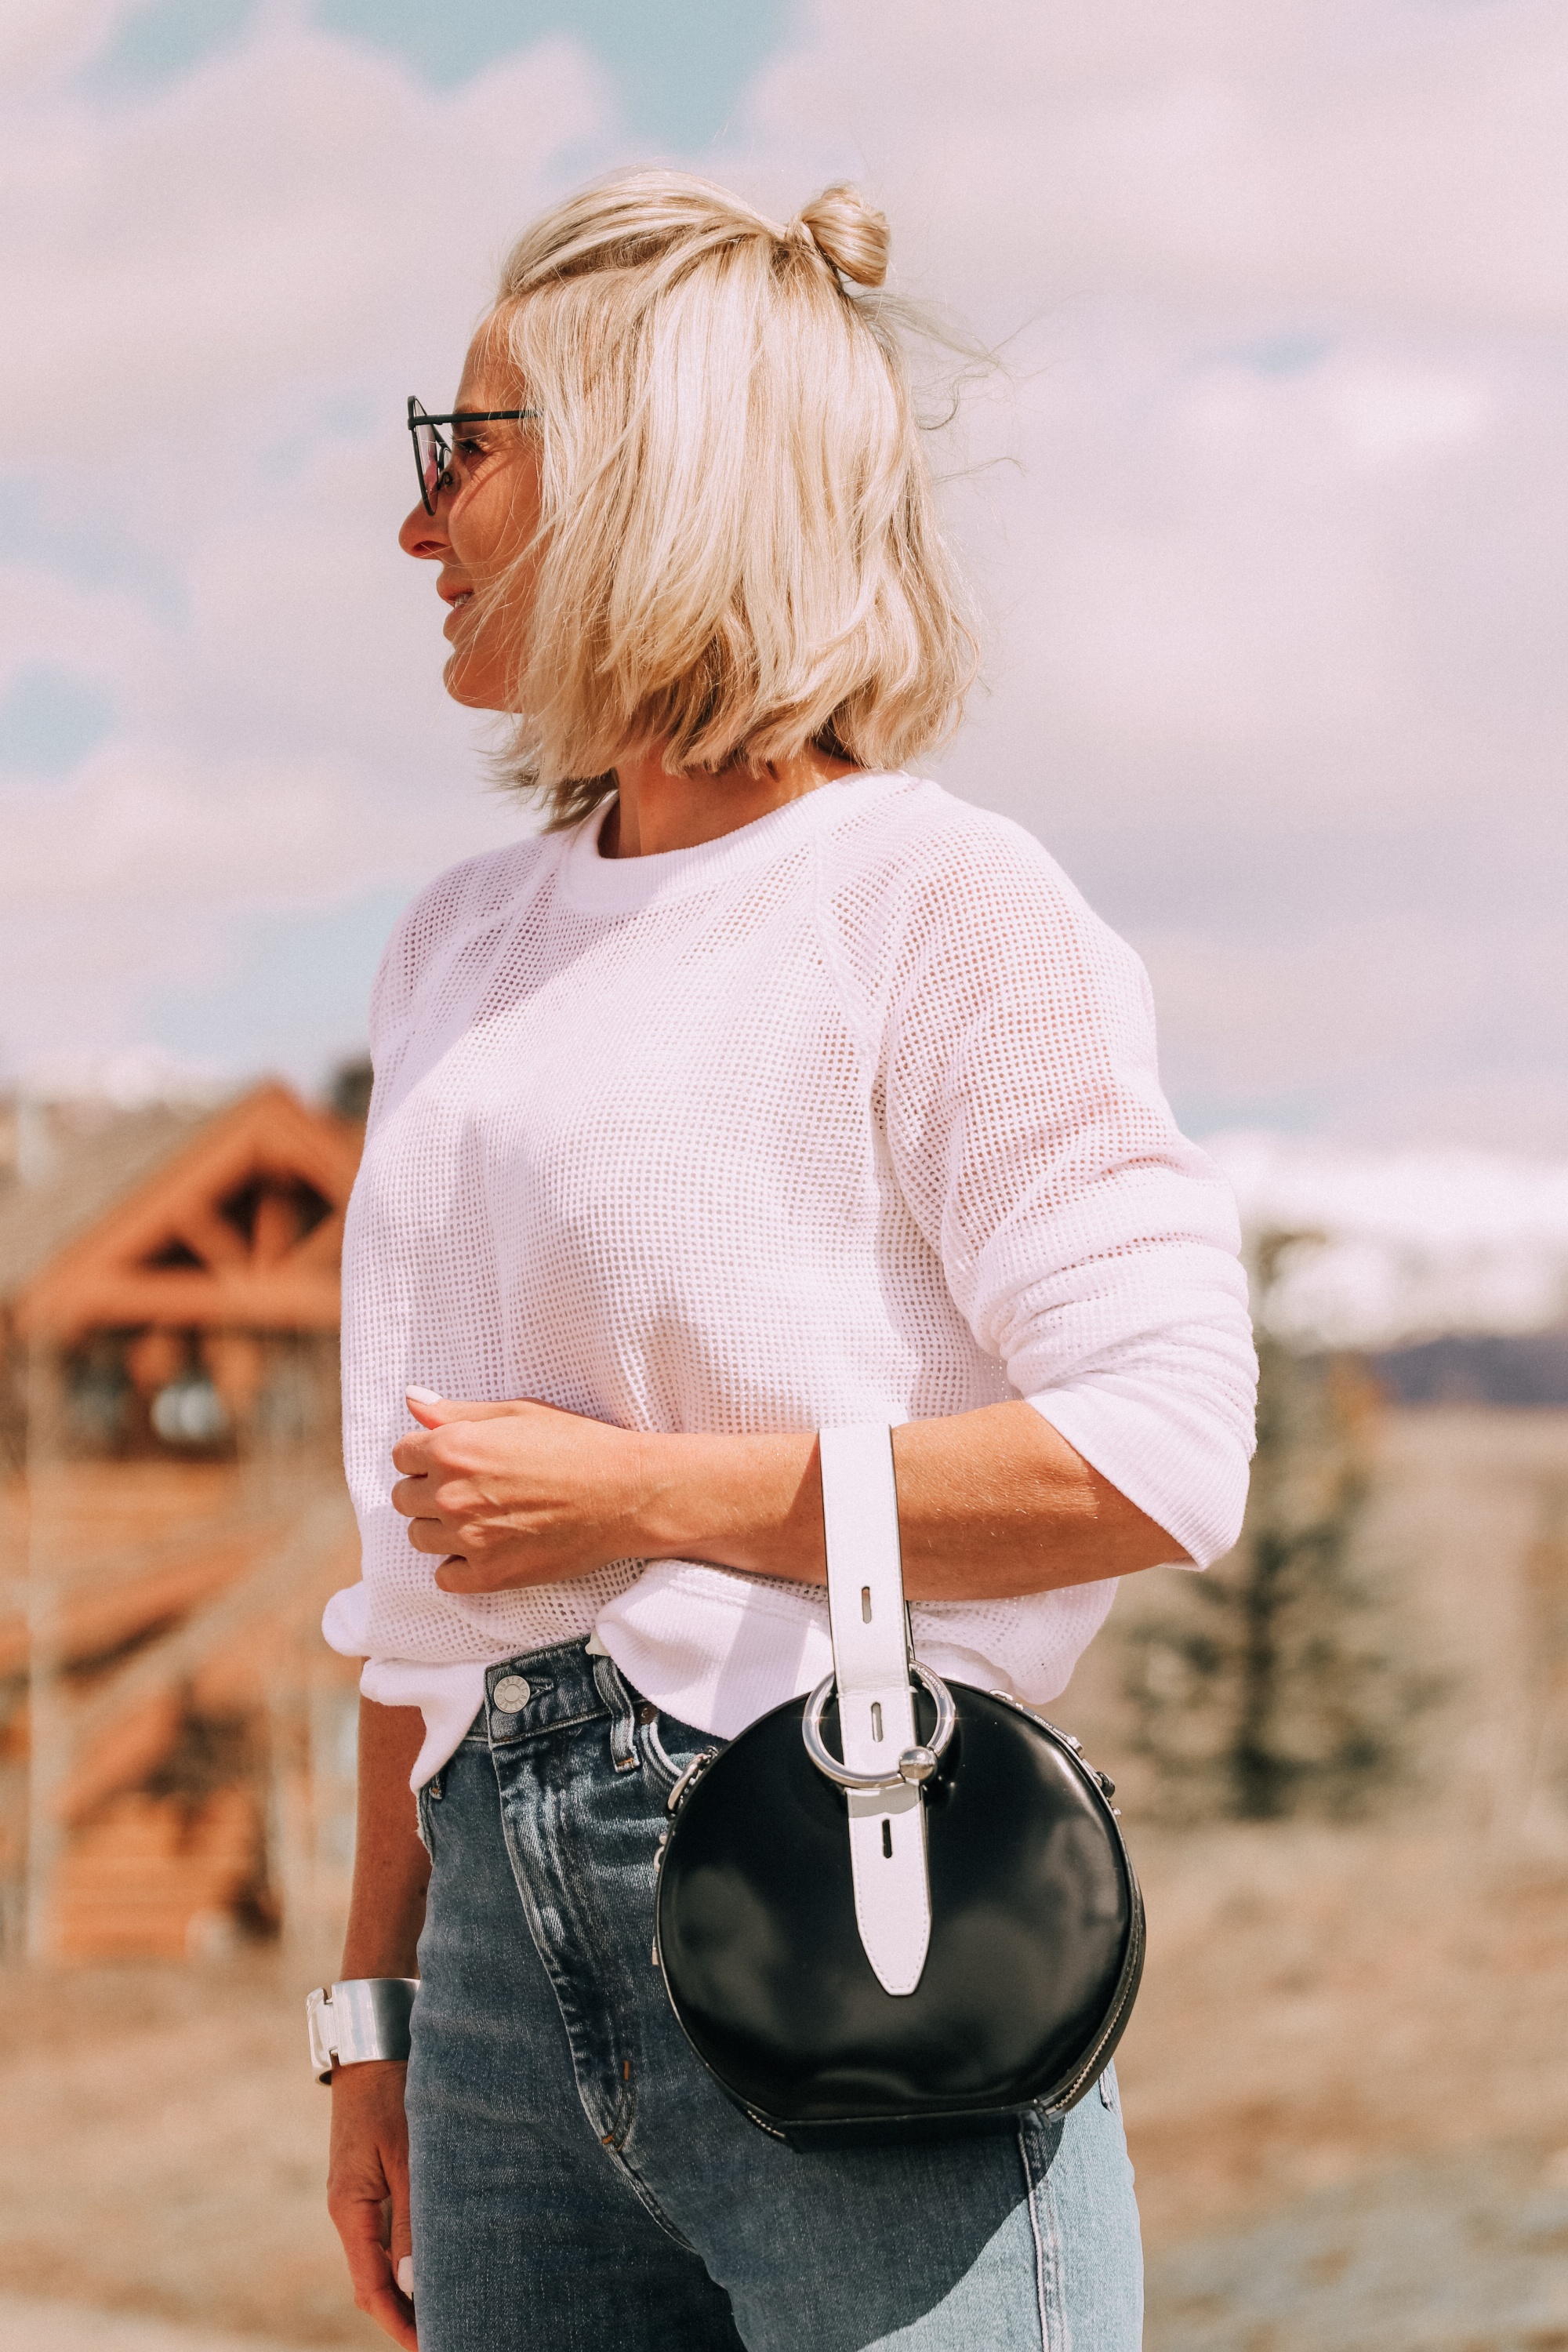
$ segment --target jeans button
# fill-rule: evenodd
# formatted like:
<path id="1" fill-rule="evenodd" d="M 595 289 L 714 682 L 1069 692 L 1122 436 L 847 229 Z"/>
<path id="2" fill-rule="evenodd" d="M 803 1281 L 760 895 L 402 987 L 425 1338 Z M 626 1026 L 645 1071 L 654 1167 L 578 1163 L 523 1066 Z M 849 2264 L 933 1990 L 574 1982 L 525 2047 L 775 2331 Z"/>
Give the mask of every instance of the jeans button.
<path id="1" fill-rule="evenodd" d="M 507 1675 L 497 1683 L 492 1693 L 492 1704 L 502 1713 L 517 1714 L 528 1706 L 531 1696 L 531 1686 L 527 1680 L 517 1675 Z"/>

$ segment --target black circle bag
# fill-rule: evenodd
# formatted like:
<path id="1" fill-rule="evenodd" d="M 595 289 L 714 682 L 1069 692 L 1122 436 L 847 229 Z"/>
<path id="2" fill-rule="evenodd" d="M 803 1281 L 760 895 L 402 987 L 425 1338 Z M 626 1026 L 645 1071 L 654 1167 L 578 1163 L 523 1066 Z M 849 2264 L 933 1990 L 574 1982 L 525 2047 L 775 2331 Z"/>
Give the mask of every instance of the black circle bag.
<path id="1" fill-rule="evenodd" d="M 671 1826 L 661 1846 L 654 1948 L 679 2026 L 721 2087 L 761 2127 L 796 2145 L 949 2137 L 1012 2124 L 1026 2109 L 1065 2112 L 1098 2080 L 1121 2038 L 1139 1984 L 1144 1945 L 1142 1901 L 1104 1779 L 1083 1761 L 1077 1743 L 1013 1697 L 943 1682 L 912 1658 L 903 1592 L 889 1430 L 855 1426 L 820 1433 L 834 1671 L 810 1696 L 773 1709 L 725 1748 L 698 1756 L 670 1794 Z"/>

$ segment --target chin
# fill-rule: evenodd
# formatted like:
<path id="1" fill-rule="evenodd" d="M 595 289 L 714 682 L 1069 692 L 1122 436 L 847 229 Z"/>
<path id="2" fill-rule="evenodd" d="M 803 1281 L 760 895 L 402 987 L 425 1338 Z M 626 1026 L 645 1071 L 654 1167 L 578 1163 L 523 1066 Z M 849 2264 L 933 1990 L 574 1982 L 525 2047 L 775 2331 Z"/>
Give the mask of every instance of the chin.
<path id="1" fill-rule="evenodd" d="M 454 654 L 447 660 L 443 670 L 443 683 L 449 697 L 464 707 L 481 709 L 496 707 L 479 683 L 472 679 L 461 655 Z"/>

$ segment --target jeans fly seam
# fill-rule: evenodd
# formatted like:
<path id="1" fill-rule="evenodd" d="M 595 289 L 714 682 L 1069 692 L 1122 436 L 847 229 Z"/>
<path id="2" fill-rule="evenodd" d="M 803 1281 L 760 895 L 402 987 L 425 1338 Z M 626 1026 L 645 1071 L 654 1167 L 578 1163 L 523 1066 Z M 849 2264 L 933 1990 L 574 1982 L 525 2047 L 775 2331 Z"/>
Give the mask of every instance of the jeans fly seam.
<path id="1" fill-rule="evenodd" d="M 642 1757 L 637 1743 L 637 1701 L 616 1664 L 608 1655 L 595 1655 L 593 1661 L 595 1684 L 610 1714 L 610 1751 L 613 1769 L 618 1773 L 642 1769 Z"/>
<path id="2" fill-rule="evenodd" d="M 636 2164 L 628 2158 L 624 2145 L 605 2144 L 604 2152 L 623 2174 L 629 2188 L 654 2221 L 675 2243 L 688 2252 L 698 2254 L 698 2250 L 676 2226 L 664 2211 Z"/>
<path id="3" fill-rule="evenodd" d="M 1042 2352 L 1051 2352 L 1047 2307 L 1047 2257 L 1035 2201 L 1035 2188 L 1030 2163 L 1026 2123 L 1020 2121 L 1017 2136 L 1024 2177 L 1034 2252 L 1037 2313 Z M 1044 2194 L 1049 2168 L 1039 2184 Z"/>
<path id="4" fill-rule="evenodd" d="M 609 2133 L 604 2137 L 604 2143 L 617 2154 L 623 2149 L 629 2137 L 635 2117 L 637 2095 L 637 2084 L 631 2060 L 628 2056 L 623 2062 L 623 2074 Z"/>
<path id="5" fill-rule="evenodd" d="M 570 1971 L 559 1965 L 538 1896 L 523 1868 L 524 1857 L 500 1778 L 498 1761 L 492 1755 L 497 1778 L 503 1844 L 527 1930 L 553 1991 L 571 2060 L 580 2109 L 607 2158 L 617 2167 L 630 2190 L 665 2234 L 688 2253 L 697 2251 L 663 2210 L 624 2147 L 635 2122 L 635 2102 L 628 2104 L 620 2147 L 604 2130 L 606 2121 L 614 2134 L 619 2126 L 620 2101 L 615 2114 L 595 2117 L 587 2086 L 595 2074 L 593 2030 L 577 2000 Z M 562 1944 L 582 1948 L 589 1940 L 570 1902 L 569 1885 L 551 1889 Z"/>

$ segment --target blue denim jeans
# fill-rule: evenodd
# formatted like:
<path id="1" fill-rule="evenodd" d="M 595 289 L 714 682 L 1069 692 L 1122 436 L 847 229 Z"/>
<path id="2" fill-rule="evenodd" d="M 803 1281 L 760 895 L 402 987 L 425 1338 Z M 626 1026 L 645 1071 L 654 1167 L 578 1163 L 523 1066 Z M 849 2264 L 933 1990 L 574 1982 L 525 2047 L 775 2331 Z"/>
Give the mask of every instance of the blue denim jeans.
<path id="1" fill-rule="evenodd" d="M 1138 2218 L 1112 2074 L 1064 2118 L 1028 2117 L 1015 2131 L 932 2145 L 797 2151 L 763 2134 L 730 2105 L 684 2042 L 651 1955 L 655 1856 L 668 1788 L 707 1736 L 664 1717 L 626 1685 L 612 1663 L 574 1644 L 531 1654 L 489 1671 L 486 1710 L 420 1802 L 421 1824 L 434 1858 L 407 2086 L 416 2308 L 421 2352 L 1134 2352 L 1141 2339 L 1142 2277 Z M 527 1703 L 501 1712 L 493 1695 L 510 1675 L 527 1682 Z"/>

